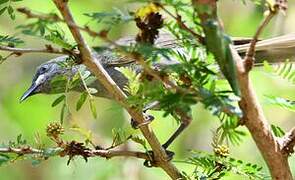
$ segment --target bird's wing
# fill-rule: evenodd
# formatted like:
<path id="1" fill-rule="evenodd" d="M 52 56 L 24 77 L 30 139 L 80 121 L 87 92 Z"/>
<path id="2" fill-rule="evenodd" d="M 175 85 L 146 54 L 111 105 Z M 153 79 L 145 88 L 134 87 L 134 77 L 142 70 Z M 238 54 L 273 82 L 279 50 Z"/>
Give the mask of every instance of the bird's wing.
<path id="1" fill-rule="evenodd" d="M 291 61 L 295 61 L 295 33 L 285 35 L 259 41 L 256 45 L 256 56 L 255 54 L 257 64 L 261 64 L 265 60 L 266 60 L 272 63 L 283 62 L 287 59 Z M 168 48 L 181 49 L 179 41 L 169 33 L 162 33 L 156 41 L 155 44 L 156 47 Z M 243 56 L 249 47 L 250 42 L 251 38 L 232 38 L 235 45 L 235 49 L 237 50 L 239 54 Z M 134 62 L 134 60 L 129 58 L 125 56 L 121 56 L 113 58 L 105 63 L 107 66 L 112 67 L 123 66 Z M 136 43 L 134 35 L 129 37 L 119 39 L 116 43 L 120 45 L 124 45 L 124 46 Z"/>
<path id="2" fill-rule="evenodd" d="M 276 49 L 293 48 L 295 47 L 295 33 L 290 33 L 292 34 L 289 34 L 272 38 L 259 41 L 256 45 L 256 51 L 272 50 Z M 246 52 L 249 47 L 249 44 L 242 44 L 244 45 L 239 45 L 235 46 L 235 47 L 239 53 L 241 53 Z"/>
<path id="3" fill-rule="evenodd" d="M 272 38 L 259 41 L 256 45 L 256 51 L 255 60 L 256 58 L 255 64 L 260 64 L 264 62 L 262 61 L 267 61 L 270 63 L 276 63 L 285 62 L 287 59 L 292 62 L 295 62 L 295 33 L 290 33 L 292 34 L 289 34 Z M 243 44 L 245 45 L 241 45 L 235 46 L 235 47 L 240 54 L 244 55 L 249 47 L 249 44 Z"/>

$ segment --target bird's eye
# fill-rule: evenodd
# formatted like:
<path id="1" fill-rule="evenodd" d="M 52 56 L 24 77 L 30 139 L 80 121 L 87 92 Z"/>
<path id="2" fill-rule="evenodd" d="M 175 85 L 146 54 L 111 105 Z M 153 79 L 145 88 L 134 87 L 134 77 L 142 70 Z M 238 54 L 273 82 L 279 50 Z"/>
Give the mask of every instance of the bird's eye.
<path id="1" fill-rule="evenodd" d="M 40 74 L 42 74 L 46 72 L 48 68 L 47 66 L 42 66 L 39 70 Z"/>

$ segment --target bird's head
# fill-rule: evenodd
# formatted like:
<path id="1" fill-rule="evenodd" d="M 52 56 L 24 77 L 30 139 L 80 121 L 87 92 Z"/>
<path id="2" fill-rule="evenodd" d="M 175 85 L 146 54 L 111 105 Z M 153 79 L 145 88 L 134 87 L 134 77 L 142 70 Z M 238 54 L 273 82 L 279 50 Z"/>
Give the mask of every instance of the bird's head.
<path id="1" fill-rule="evenodd" d="M 67 56 L 63 56 L 54 59 L 50 61 L 44 63 L 37 67 L 37 69 L 32 81 L 32 83 L 28 90 L 24 93 L 20 99 L 20 103 L 21 102 L 25 100 L 29 97 L 35 94 L 43 93 L 48 94 L 56 93 L 60 93 L 65 91 L 66 83 L 66 77 L 68 77 L 72 76 L 75 72 L 75 68 L 63 66 L 63 62 L 65 64 L 68 57 Z"/>

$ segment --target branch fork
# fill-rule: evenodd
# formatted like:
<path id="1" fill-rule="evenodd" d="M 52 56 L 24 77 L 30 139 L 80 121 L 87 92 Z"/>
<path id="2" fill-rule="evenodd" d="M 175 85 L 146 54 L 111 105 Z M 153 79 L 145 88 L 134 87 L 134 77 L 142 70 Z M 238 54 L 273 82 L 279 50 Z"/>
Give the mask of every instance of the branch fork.
<path id="1" fill-rule="evenodd" d="M 280 143 L 280 148 L 283 154 L 286 154 L 284 155 L 288 156 L 293 153 L 294 153 L 295 139 L 295 127 L 294 127 L 281 138 L 278 139 L 279 145 Z"/>

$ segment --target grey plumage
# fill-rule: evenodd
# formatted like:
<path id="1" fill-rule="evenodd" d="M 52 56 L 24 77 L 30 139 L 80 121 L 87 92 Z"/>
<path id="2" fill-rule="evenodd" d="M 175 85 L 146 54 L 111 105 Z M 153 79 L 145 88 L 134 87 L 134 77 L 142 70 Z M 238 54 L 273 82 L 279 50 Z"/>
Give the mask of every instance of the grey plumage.
<path id="1" fill-rule="evenodd" d="M 53 91 L 51 84 L 52 79 L 59 75 L 73 76 L 77 72 L 78 68 L 85 69 L 87 68 L 83 65 L 76 65 L 71 68 L 66 68 L 59 65 L 59 63 L 65 61 L 69 56 L 61 56 L 44 63 L 38 67 L 33 79 L 31 87 L 27 90 L 21 98 L 21 102 L 33 94 L 43 93 L 47 94 L 54 93 L 62 93 L 65 89 L 65 84 L 60 86 L 59 89 Z M 261 64 L 264 60 L 268 60 L 270 62 L 281 62 L 288 58 L 291 61 L 295 61 L 295 33 L 261 41 L 257 43 L 256 60 L 256 64 Z M 127 80 L 122 73 L 115 69 L 120 66 L 130 67 L 138 73 L 142 70 L 140 66 L 134 63 L 130 63 L 130 59 L 122 58 L 115 55 L 110 50 L 106 50 L 98 54 L 94 53 L 94 54 L 104 67 L 108 73 L 121 89 L 126 85 Z M 173 39 L 169 34 L 162 34 L 155 44 L 157 46 L 162 47 L 175 48 L 181 52 L 181 47 L 178 45 L 177 40 Z M 88 85 L 98 90 L 95 96 L 110 98 L 109 92 L 104 88 L 98 80 L 95 80 L 92 84 Z M 162 59 L 161 61 L 155 64 L 154 67 L 163 68 L 167 66 L 178 62 L 172 59 L 173 60 Z M 117 40 L 118 45 L 127 45 L 131 43 L 135 43 L 134 37 Z M 236 45 L 235 47 L 241 55 L 243 55 L 250 44 Z M 83 90 L 83 86 L 81 85 L 73 90 L 79 91 Z"/>

